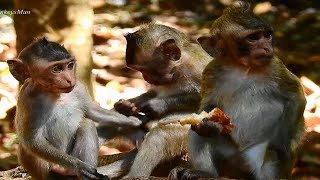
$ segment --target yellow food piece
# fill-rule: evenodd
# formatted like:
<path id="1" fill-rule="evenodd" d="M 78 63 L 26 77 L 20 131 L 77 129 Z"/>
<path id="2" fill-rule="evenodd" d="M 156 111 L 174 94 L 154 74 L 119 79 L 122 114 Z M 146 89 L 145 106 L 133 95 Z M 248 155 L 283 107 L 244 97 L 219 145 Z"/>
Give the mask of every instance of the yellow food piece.
<path id="1" fill-rule="evenodd" d="M 188 117 L 179 121 L 181 125 L 191 124 L 192 125 L 196 125 L 200 123 L 205 117 L 208 120 L 218 124 L 222 127 L 220 131 L 222 131 L 219 133 L 226 134 L 230 134 L 234 126 L 233 125 L 230 121 L 230 119 L 223 111 L 218 108 L 214 108 L 213 110 L 208 113 L 204 111 L 203 111 L 199 114 L 192 113 L 194 114 L 192 114 Z"/>
<path id="2" fill-rule="evenodd" d="M 188 118 L 180 120 L 180 124 L 182 125 L 191 124 L 197 124 L 201 122 L 203 118 L 205 118 L 209 116 L 209 114 L 207 112 L 203 111 L 199 114 L 194 113 L 192 114 L 188 117 Z"/>

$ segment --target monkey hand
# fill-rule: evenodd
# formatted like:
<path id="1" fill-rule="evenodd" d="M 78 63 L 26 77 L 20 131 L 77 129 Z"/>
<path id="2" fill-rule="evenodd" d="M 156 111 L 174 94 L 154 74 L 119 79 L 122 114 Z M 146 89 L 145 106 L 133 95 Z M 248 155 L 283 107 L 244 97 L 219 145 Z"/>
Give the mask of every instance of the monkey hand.
<path id="1" fill-rule="evenodd" d="M 141 108 L 141 112 L 145 113 L 148 118 L 152 119 L 160 117 L 164 114 L 167 109 L 166 106 L 167 108 L 166 102 L 162 99 L 152 99 L 147 102 L 143 104 L 142 104 Z"/>
<path id="2" fill-rule="evenodd" d="M 170 171 L 168 175 L 168 179 L 170 180 L 174 180 L 178 179 L 185 180 L 204 179 L 209 179 L 207 178 L 213 179 L 212 175 L 208 174 L 208 173 L 192 169 L 188 169 L 183 167 L 179 167 L 179 166 Z"/>
<path id="3" fill-rule="evenodd" d="M 132 116 L 137 115 L 137 114 L 139 110 L 135 103 L 128 101 L 129 100 L 120 99 L 119 101 L 114 104 L 114 109 L 118 112 L 124 115 L 128 116 Z"/>
<path id="4" fill-rule="evenodd" d="M 83 176 L 89 179 L 96 180 L 107 180 L 109 179 L 108 176 L 98 173 L 96 168 L 85 163 L 81 161 L 80 162 L 80 169 L 79 169 L 81 176 Z"/>
<path id="5" fill-rule="evenodd" d="M 206 137 L 214 137 L 220 135 L 223 131 L 223 126 L 220 124 L 216 122 L 208 120 L 208 118 L 203 118 L 201 122 L 197 124 L 193 124 L 191 125 L 191 129 L 197 133 L 198 135 Z"/>

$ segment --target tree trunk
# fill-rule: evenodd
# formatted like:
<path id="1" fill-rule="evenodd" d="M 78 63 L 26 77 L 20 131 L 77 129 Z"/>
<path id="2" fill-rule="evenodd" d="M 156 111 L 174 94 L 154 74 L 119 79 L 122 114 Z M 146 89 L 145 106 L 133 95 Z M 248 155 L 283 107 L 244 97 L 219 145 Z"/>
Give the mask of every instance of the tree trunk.
<path id="1" fill-rule="evenodd" d="M 32 14 L 16 15 L 14 17 L 14 24 L 17 36 L 17 52 L 19 53 L 22 49 L 33 41 L 37 37 L 45 36 L 50 40 L 64 45 L 72 55 L 76 56 L 77 62 L 77 74 L 79 79 L 85 84 L 86 84 L 91 95 L 92 95 L 91 71 L 92 67 L 91 51 L 93 44 L 92 38 L 93 16 L 93 9 L 89 4 L 89 0 L 15 0 L 15 9 L 24 10 L 30 10 Z"/>

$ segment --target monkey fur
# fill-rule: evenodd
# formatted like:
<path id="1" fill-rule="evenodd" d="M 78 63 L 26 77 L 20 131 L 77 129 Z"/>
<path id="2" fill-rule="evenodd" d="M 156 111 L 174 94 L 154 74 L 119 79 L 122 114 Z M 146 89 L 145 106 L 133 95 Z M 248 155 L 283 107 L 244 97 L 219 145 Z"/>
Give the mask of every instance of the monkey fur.
<path id="1" fill-rule="evenodd" d="M 190 130 L 187 143 L 189 156 L 194 169 L 176 168 L 170 174 L 168 179 L 189 179 L 226 176 L 231 178 L 274 179 L 290 178 L 290 174 L 295 160 L 296 149 L 304 133 L 304 121 L 303 114 L 306 101 L 299 79 L 288 70 L 278 57 L 273 54 L 272 41 L 272 27 L 251 12 L 249 3 L 239 1 L 227 8 L 221 17 L 214 21 L 210 36 L 199 38 L 199 42 L 208 53 L 216 58 L 210 62 L 203 72 L 201 91 L 201 103 L 199 111 L 209 111 L 215 107 L 219 107 L 225 114 L 229 116 L 234 127 L 228 139 L 219 134 L 215 136 L 201 136 L 201 130 L 197 129 Z M 213 132 L 218 130 L 207 121 L 200 125 L 211 128 Z M 225 162 L 232 162 L 233 158 L 237 160 L 227 167 Z M 241 171 L 241 175 L 231 173 L 236 170 Z M 230 144 L 230 139 L 234 142 Z"/>
<path id="2" fill-rule="evenodd" d="M 115 109 L 127 115 L 133 115 L 136 111 L 145 113 L 150 119 L 162 118 L 159 125 L 150 130 L 139 148 L 138 154 L 102 168 L 99 168 L 98 171 L 111 177 L 116 177 L 127 172 L 115 173 L 122 167 L 131 168 L 127 177 L 149 176 L 154 168 L 161 162 L 165 160 L 169 160 L 181 155 L 186 146 L 186 136 L 190 126 L 182 127 L 177 124 L 167 124 L 167 122 L 174 122 L 195 111 L 199 108 L 200 98 L 200 87 L 202 71 L 212 58 L 202 49 L 199 43 L 191 40 L 183 33 L 173 28 L 159 24 L 151 23 L 141 27 L 138 31 L 126 35 L 127 42 L 126 61 L 129 68 L 140 71 L 146 81 L 152 84 L 152 89 L 138 97 L 129 100 L 120 102 L 115 105 Z M 167 140 L 175 137 L 176 140 L 169 141 Z"/>
<path id="3" fill-rule="evenodd" d="M 103 109 L 92 101 L 85 87 L 80 82 L 76 80 L 75 73 L 76 60 L 68 52 L 64 47 L 54 42 L 47 41 L 46 38 L 40 38 L 28 46 L 19 54 L 18 59 L 8 60 L 9 69 L 13 76 L 22 84 L 18 97 L 15 121 L 19 142 L 18 155 L 18 159 L 21 164 L 34 179 L 62 179 L 66 178 L 99 179 L 109 179 L 96 171 L 97 163 L 97 152 L 99 147 L 96 128 L 94 124 L 90 119 L 104 123 L 110 126 L 139 126 L 142 122 L 134 117 L 127 117 L 116 112 Z"/>

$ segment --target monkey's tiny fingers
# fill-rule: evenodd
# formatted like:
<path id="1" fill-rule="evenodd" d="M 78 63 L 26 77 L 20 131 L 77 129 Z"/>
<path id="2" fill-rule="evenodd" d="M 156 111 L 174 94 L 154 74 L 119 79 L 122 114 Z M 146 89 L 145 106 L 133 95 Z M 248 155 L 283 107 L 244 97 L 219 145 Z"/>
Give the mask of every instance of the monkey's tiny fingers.
<path id="1" fill-rule="evenodd" d="M 114 109 L 120 113 L 125 115 L 128 116 L 137 115 L 139 111 L 139 110 L 135 103 L 128 101 L 129 100 L 120 99 L 119 101 L 114 104 Z"/>
<path id="2" fill-rule="evenodd" d="M 211 121 L 207 118 L 203 118 L 201 122 L 197 124 L 193 124 L 191 125 L 191 129 L 197 133 L 198 135 L 206 137 L 214 137 L 221 134 L 223 130 L 223 126 L 220 124 L 216 122 Z"/>

